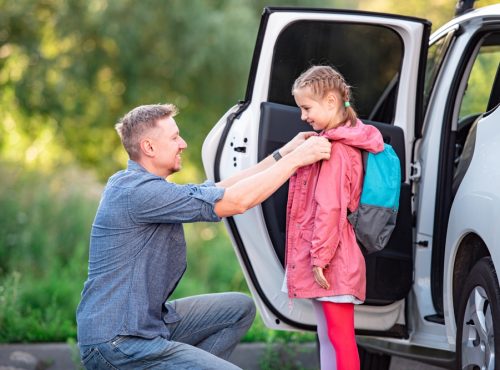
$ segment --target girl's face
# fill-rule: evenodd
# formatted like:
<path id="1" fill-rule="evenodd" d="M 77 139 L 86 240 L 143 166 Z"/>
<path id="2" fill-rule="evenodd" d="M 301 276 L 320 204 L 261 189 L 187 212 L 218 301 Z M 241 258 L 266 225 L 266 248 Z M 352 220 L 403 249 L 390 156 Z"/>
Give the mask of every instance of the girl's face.
<path id="1" fill-rule="evenodd" d="M 295 102 L 301 111 L 301 119 L 311 125 L 314 130 L 324 130 L 336 127 L 344 121 L 343 114 L 344 112 L 339 109 L 340 103 L 340 99 L 333 93 L 328 93 L 325 97 L 321 98 L 314 95 L 309 87 L 295 90 L 294 93 Z"/>

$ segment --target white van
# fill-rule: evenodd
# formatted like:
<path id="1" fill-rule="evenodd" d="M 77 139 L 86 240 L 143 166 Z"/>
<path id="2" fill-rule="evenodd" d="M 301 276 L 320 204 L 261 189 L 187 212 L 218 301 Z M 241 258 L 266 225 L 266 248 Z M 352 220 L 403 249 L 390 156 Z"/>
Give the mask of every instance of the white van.
<path id="1" fill-rule="evenodd" d="M 452 368 L 500 369 L 500 324 L 500 289 L 496 271 L 500 270 L 500 163 L 500 68 L 500 4 L 475 10 L 454 19 L 429 36 L 431 26 L 428 20 L 385 14 L 326 9 L 266 8 L 262 17 L 244 100 L 229 110 L 213 128 L 203 146 L 203 162 L 208 177 L 217 181 L 258 162 L 288 141 L 299 131 L 310 130 L 309 126 L 303 123 L 290 91 L 294 79 L 312 64 L 335 65 L 353 87 L 355 108 L 364 122 L 375 125 L 399 155 L 402 165 L 401 199 L 397 226 L 388 245 L 383 251 L 367 256 L 367 303 L 356 307 L 355 320 L 358 343 L 362 350 L 362 369 L 388 369 L 392 354 Z M 287 189 L 287 184 L 263 204 L 241 215 L 227 218 L 225 222 L 248 284 L 265 323 L 269 328 L 285 330 L 315 330 L 314 314 L 309 300 L 296 300 L 290 311 L 288 297 L 280 291 L 284 273 L 285 226 Z"/>

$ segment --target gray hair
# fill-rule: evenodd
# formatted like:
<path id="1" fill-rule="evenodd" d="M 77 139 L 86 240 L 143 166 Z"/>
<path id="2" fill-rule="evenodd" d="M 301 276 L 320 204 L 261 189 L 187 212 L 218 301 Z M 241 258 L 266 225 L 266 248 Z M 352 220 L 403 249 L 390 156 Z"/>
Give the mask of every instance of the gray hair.
<path id="1" fill-rule="evenodd" d="M 156 123 L 159 119 L 173 117 L 178 113 L 177 107 L 172 104 L 153 104 L 151 105 L 143 105 L 135 108 L 122 117 L 115 126 L 115 128 L 119 135 L 123 145 L 129 156 L 133 160 L 140 158 L 140 142 L 145 132 L 156 126 Z"/>

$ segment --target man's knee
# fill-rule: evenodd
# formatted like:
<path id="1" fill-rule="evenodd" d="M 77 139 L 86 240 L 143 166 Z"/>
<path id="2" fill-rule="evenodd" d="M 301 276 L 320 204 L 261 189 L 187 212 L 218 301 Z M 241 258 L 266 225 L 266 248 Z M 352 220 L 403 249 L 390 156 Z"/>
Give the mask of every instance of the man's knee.
<path id="1" fill-rule="evenodd" d="M 232 300 L 235 304 L 237 304 L 242 314 L 242 318 L 244 318 L 253 322 L 254 319 L 256 314 L 256 308 L 253 299 L 246 295 L 242 293 L 232 293 L 234 296 Z"/>

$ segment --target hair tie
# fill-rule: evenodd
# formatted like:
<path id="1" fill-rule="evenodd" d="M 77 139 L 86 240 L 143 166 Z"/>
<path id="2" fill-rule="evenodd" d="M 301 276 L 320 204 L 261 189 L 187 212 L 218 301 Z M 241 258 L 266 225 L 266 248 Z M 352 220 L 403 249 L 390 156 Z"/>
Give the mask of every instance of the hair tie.
<path id="1" fill-rule="evenodd" d="M 349 101 L 345 101 L 344 103 L 344 107 L 347 107 L 345 108 L 350 107 L 350 102 Z"/>

